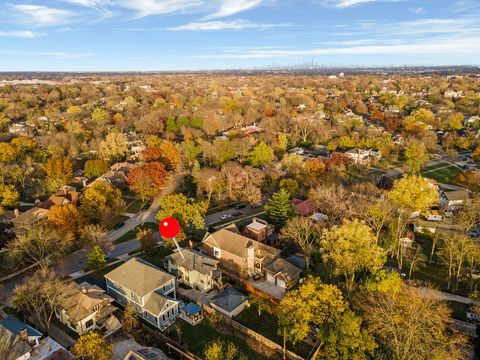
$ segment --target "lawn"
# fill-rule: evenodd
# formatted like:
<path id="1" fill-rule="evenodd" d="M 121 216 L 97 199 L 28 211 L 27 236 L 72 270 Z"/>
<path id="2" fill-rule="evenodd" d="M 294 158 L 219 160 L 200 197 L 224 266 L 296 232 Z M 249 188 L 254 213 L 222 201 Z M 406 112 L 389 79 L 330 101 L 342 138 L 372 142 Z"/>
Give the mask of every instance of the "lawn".
<path id="1" fill-rule="evenodd" d="M 139 200 L 134 200 L 132 203 L 131 202 L 127 208 L 127 212 L 130 213 L 137 213 L 142 209 L 145 204 Z"/>
<path id="2" fill-rule="evenodd" d="M 422 175 L 426 177 L 431 178 L 439 182 L 444 183 L 456 185 L 456 181 L 455 179 L 456 175 L 464 171 L 456 166 L 446 163 L 442 163 L 425 168 L 422 172 Z"/>
<path id="3" fill-rule="evenodd" d="M 152 254 L 143 254 L 139 257 L 150 263 L 158 267 L 162 268 L 163 267 L 162 260 L 173 252 L 167 247 L 161 246 L 157 246 Z"/>
<path id="4" fill-rule="evenodd" d="M 247 359 L 252 360 L 266 360 L 267 358 L 259 354 L 249 347 L 247 343 L 237 336 L 224 334 L 215 329 L 209 322 L 209 320 L 205 319 L 194 327 L 182 320 L 178 320 L 181 325 L 181 336 L 184 343 L 185 341 L 187 349 L 200 357 L 203 357 L 204 350 L 207 345 L 213 341 L 220 340 L 231 342 L 235 344 L 239 350 L 245 354 Z M 176 333 L 174 329 L 172 333 Z"/>
<path id="5" fill-rule="evenodd" d="M 116 244 L 122 243 L 131 240 L 135 239 L 138 231 L 143 228 L 149 228 L 153 230 L 154 232 L 158 231 L 158 224 L 152 222 L 148 222 L 138 226 L 133 229 L 130 230 L 126 233 L 117 239 L 115 241 Z"/>
<path id="6" fill-rule="evenodd" d="M 283 338 L 277 333 L 278 329 L 278 321 L 276 317 L 266 311 L 262 311 L 261 315 L 259 318 L 256 304 L 251 304 L 251 306 L 242 311 L 234 320 L 251 329 L 282 346 L 283 342 Z M 287 348 L 297 354 L 305 358 L 307 358 L 312 348 L 311 346 L 304 342 L 300 342 L 294 345 L 287 343 Z"/>

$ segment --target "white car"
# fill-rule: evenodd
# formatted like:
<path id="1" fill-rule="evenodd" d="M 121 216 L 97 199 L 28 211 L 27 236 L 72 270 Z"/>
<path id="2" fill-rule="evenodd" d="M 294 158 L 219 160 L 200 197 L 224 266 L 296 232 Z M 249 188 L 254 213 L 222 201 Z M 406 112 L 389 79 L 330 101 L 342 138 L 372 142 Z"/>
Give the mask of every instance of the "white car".
<path id="1" fill-rule="evenodd" d="M 232 217 L 232 215 L 230 214 L 225 214 L 221 216 L 221 219 L 224 220 Z"/>

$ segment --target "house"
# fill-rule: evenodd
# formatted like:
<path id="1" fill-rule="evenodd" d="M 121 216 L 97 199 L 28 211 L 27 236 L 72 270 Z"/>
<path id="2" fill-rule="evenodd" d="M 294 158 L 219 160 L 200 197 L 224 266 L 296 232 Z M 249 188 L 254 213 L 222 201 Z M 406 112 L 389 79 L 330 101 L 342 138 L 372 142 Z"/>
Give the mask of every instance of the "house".
<path id="1" fill-rule="evenodd" d="M 108 182 L 114 186 L 121 188 L 126 187 L 129 171 L 137 166 L 131 163 L 125 162 L 120 163 L 116 163 L 111 166 L 109 171 L 98 178 L 96 181 Z"/>
<path id="2" fill-rule="evenodd" d="M 207 234 L 203 242 L 203 250 L 208 254 L 218 259 L 220 266 L 238 276 L 246 278 L 258 275 L 263 276 L 268 283 L 271 283 L 281 288 L 280 290 L 289 289 L 297 283 L 301 270 L 290 263 L 280 258 L 280 250 L 260 242 L 251 239 L 239 234 L 238 230 L 234 224 L 230 226 L 222 229 L 212 234 Z"/>
<path id="3" fill-rule="evenodd" d="M 138 315 L 142 318 L 163 331 L 174 322 L 178 314 L 178 302 L 176 299 L 176 277 L 161 270 L 155 266 L 139 258 L 132 258 L 120 266 L 105 275 L 107 287 L 107 292 L 121 304 L 125 306 L 130 303 Z"/>
<path id="4" fill-rule="evenodd" d="M 151 347 L 145 347 L 147 348 L 143 348 L 136 350 L 130 350 L 127 354 L 123 359 L 124 360 L 172 360 L 164 354 L 164 352 L 157 348 Z"/>
<path id="5" fill-rule="evenodd" d="M 228 271 L 242 277 L 249 277 L 258 274 L 262 274 L 265 266 L 280 257 L 280 250 L 251 239 L 240 234 L 234 223 L 232 225 L 217 231 L 211 234 L 207 233 L 203 243 L 203 249 L 205 253 L 219 260 L 219 264 Z"/>
<path id="6" fill-rule="evenodd" d="M 428 221 L 442 221 L 444 217 L 444 215 L 443 211 L 437 210 L 429 210 L 426 212 L 426 216 L 425 216 Z"/>
<path id="7" fill-rule="evenodd" d="M 3 318 L 0 322 L 0 343 L 6 346 L 0 345 L 0 352 L 8 348 L 8 354 L 4 353 L 0 353 L 0 358 L 10 360 L 42 360 L 65 359 L 72 360 L 75 358 L 59 344 L 49 337 L 44 338 L 42 333 L 13 316 L 9 315 Z"/>
<path id="8" fill-rule="evenodd" d="M 204 292 L 207 292 L 222 285 L 222 272 L 217 268 L 218 260 L 216 260 L 190 249 L 183 249 L 181 255 L 178 251 L 165 258 L 167 270 L 170 274 L 174 274 L 180 282 Z"/>
<path id="9" fill-rule="evenodd" d="M 292 264 L 283 258 L 279 258 L 274 261 L 266 266 L 265 267 L 265 271 L 266 281 L 287 290 L 291 288 L 299 281 L 302 270 Z"/>
<path id="10" fill-rule="evenodd" d="M 11 220 L 14 227 L 15 233 L 18 235 L 24 234 L 28 231 L 36 227 L 40 226 L 44 224 L 48 221 L 48 214 L 50 210 L 38 207 L 34 207 L 20 214 Z"/>
<path id="11" fill-rule="evenodd" d="M 231 318 L 236 316 L 242 312 L 248 304 L 248 297 L 245 295 L 230 287 L 229 287 L 224 290 L 213 297 L 210 302 L 210 306 L 217 311 Z"/>
<path id="12" fill-rule="evenodd" d="M 292 198 L 292 205 L 296 213 L 301 216 L 309 216 L 313 214 L 317 211 L 318 208 L 314 202 L 309 199 L 305 200 L 300 199 L 296 198 Z"/>
<path id="13" fill-rule="evenodd" d="M 466 190 L 459 190 L 455 191 L 443 192 L 441 195 L 441 204 L 445 207 L 447 211 L 452 211 L 456 210 L 465 202 L 469 200 L 469 192 Z"/>
<path id="14" fill-rule="evenodd" d="M 381 152 L 379 151 L 370 150 L 355 148 L 356 149 L 352 149 L 345 152 L 344 155 L 350 159 L 355 163 L 360 164 L 364 164 L 368 163 L 372 161 L 381 159 Z"/>
<path id="15" fill-rule="evenodd" d="M 112 314 L 118 309 L 111 303 L 115 300 L 102 289 L 95 285 L 92 285 L 86 282 L 80 284 L 72 285 L 71 289 L 65 294 L 55 312 L 57 319 L 79 335 L 82 335 L 92 330 L 98 330 L 105 334 L 110 334 L 121 327 L 119 320 Z"/>
<path id="16" fill-rule="evenodd" d="M 264 220 L 257 218 L 253 218 L 251 223 L 246 226 L 243 231 L 243 235 L 257 241 L 262 242 L 266 240 L 268 236 L 272 234 L 275 227 Z"/>

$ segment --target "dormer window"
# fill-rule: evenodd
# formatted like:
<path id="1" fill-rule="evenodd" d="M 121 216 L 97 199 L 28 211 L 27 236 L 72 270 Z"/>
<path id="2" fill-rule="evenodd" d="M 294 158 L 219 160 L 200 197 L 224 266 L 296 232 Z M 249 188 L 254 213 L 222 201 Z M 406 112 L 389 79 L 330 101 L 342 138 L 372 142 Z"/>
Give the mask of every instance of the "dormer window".
<path id="1" fill-rule="evenodd" d="M 216 247 L 214 247 L 213 250 L 214 257 L 219 258 L 221 258 L 221 249 Z"/>

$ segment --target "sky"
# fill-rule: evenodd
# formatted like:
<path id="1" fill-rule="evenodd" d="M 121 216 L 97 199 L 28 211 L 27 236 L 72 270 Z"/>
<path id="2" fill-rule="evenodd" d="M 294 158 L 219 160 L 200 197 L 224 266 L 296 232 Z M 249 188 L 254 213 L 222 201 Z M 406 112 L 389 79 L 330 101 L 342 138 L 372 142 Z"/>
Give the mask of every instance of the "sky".
<path id="1" fill-rule="evenodd" d="M 480 0 L 52 0 L 3 0 L 0 4 L 0 71 L 156 71 L 179 70 L 244 69 L 313 63 L 319 66 L 480 65 Z"/>

